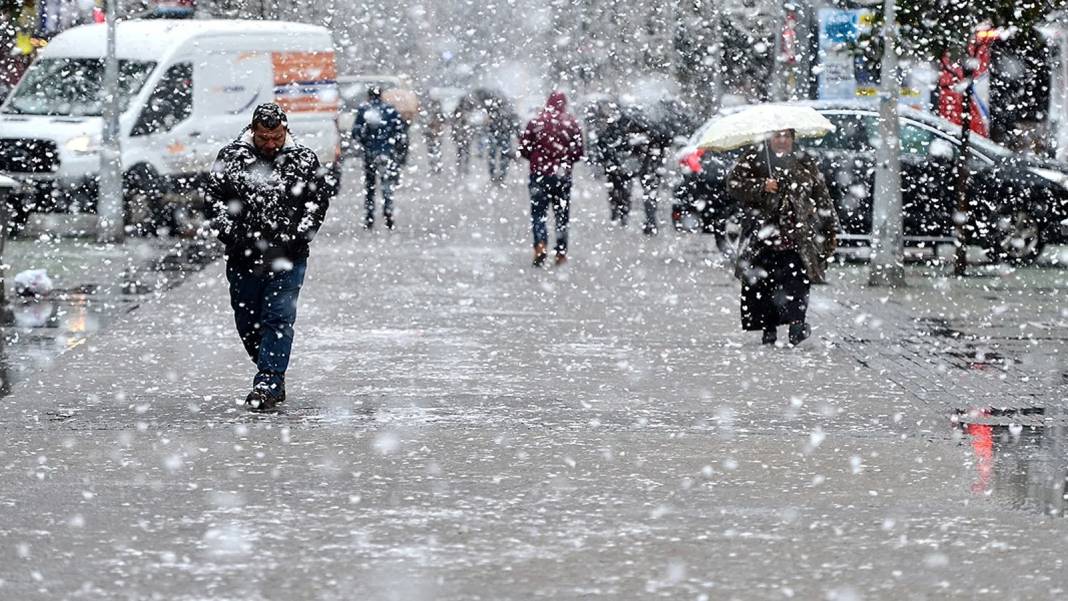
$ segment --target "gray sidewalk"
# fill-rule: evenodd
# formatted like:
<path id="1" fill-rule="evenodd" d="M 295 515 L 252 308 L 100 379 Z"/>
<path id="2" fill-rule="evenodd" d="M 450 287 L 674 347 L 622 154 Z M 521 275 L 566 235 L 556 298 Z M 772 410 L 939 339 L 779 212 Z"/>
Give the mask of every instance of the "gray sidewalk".
<path id="1" fill-rule="evenodd" d="M 171 599 L 647 599 L 1055 599 L 1068 594 L 1067 523 L 1020 507 L 1010 482 L 950 419 L 957 409 L 1042 407 L 1051 430 L 1064 406 L 1065 275 L 1051 268 L 959 282 L 919 277 L 906 292 L 864 289 L 861 267 L 838 268 L 831 285 L 814 289 L 814 338 L 800 349 L 769 349 L 737 328 L 737 288 L 705 237 L 664 234 L 653 240 L 603 226 L 608 206 L 593 182 L 578 180 L 571 265 L 561 270 L 530 269 L 525 188 L 517 180 L 503 191 L 436 180 L 406 188 L 399 197 L 398 231 L 368 233 L 355 228 L 359 198 L 346 189 L 315 248 L 301 305 L 285 415 L 250 416 L 239 406 L 253 373 L 232 329 L 221 265 L 197 274 L 65 355 L 62 364 L 15 388 L 0 423 L 5 440 L 0 452 L 0 599 Z"/>

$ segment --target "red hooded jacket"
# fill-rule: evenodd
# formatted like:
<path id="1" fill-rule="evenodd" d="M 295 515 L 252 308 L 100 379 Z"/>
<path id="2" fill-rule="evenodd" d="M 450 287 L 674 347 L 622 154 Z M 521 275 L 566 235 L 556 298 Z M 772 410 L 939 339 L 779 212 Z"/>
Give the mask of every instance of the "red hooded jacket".
<path id="1" fill-rule="evenodd" d="M 540 114 L 529 122 L 520 138 L 519 149 L 521 156 L 530 161 L 530 172 L 534 175 L 570 175 L 573 165 L 584 155 L 582 132 L 576 119 L 566 111 L 567 99 L 563 92 L 556 91 L 550 95 L 545 107 Z"/>

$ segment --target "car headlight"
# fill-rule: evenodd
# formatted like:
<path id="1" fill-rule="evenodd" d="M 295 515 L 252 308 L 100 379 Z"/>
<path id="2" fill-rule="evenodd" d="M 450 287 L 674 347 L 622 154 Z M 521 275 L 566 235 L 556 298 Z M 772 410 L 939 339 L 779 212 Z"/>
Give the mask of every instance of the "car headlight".
<path id="1" fill-rule="evenodd" d="M 64 144 L 65 149 L 76 154 L 91 154 L 97 152 L 100 147 L 99 140 L 89 135 L 81 135 L 67 140 Z"/>
<path id="2" fill-rule="evenodd" d="M 1068 175 L 1062 172 L 1055 170 L 1036 167 L 1031 167 L 1029 170 L 1034 174 L 1042 178 L 1057 184 L 1068 190 Z"/>

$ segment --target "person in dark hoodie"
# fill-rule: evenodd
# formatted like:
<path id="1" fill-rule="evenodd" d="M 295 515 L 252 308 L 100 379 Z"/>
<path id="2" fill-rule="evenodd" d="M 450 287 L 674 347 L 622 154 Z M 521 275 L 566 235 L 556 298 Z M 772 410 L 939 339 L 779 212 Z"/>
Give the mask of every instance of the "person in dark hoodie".
<path id="1" fill-rule="evenodd" d="M 530 177 L 529 184 L 532 226 L 534 242 L 534 266 L 541 267 L 547 258 L 547 210 L 552 207 L 556 230 L 555 261 L 558 266 L 567 261 L 568 233 L 573 165 L 584 155 L 582 132 L 576 119 L 566 111 L 567 99 L 563 92 L 555 91 L 549 96 L 545 109 L 528 123 L 520 138 L 519 145 L 520 155 L 530 161 Z"/>
<path id="2" fill-rule="evenodd" d="M 211 216 L 211 227 L 225 247 L 227 279 L 237 330 L 247 352 L 258 368 L 245 404 L 252 410 L 270 411 L 285 400 L 285 376 L 291 353 L 298 296 L 305 277 L 310 244 L 323 222 L 329 203 L 331 189 L 314 151 L 296 143 L 289 134 L 286 114 L 277 104 L 268 103 L 256 107 L 251 123 L 238 138 L 219 152 L 207 185 L 206 200 Z"/>

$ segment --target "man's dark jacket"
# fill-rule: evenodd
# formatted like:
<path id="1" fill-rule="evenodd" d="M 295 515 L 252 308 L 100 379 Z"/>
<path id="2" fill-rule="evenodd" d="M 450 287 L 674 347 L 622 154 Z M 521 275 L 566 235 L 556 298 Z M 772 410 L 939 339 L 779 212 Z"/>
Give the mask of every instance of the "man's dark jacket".
<path id="1" fill-rule="evenodd" d="M 206 202 L 219 239 L 225 245 L 228 263 L 245 265 L 269 264 L 279 258 L 297 261 L 308 257 L 310 242 L 323 223 L 330 199 L 330 187 L 324 178 L 318 157 L 312 150 L 296 143 L 287 135 L 286 142 L 273 159 L 262 157 L 255 149 L 250 131 L 246 130 L 240 137 L 219 152 L 207 186 Z"/>
<path id="2" fill-rule="evenodd" d="M 644 114 L 636 107 L 618 107 L 604 125 L 598 128 L 593 146 L 594 153 L 610 179 L 628 180 L 634 177 L 644 177 L 656 174 L 663 164 L 663 157 L 671 143 L 671 137 L 662 126 Z"/>
<path id="3" fill-rule="evenodd" d="M 379 98 L 373 98 L 357 106 L 352 134 L 354 139 L 364 150 L 365 156 L 374 157 L 381 156 L 400 164 L 406 163 L 408 148 L 408 126 L 404 119 L 393 106 Z"/>

